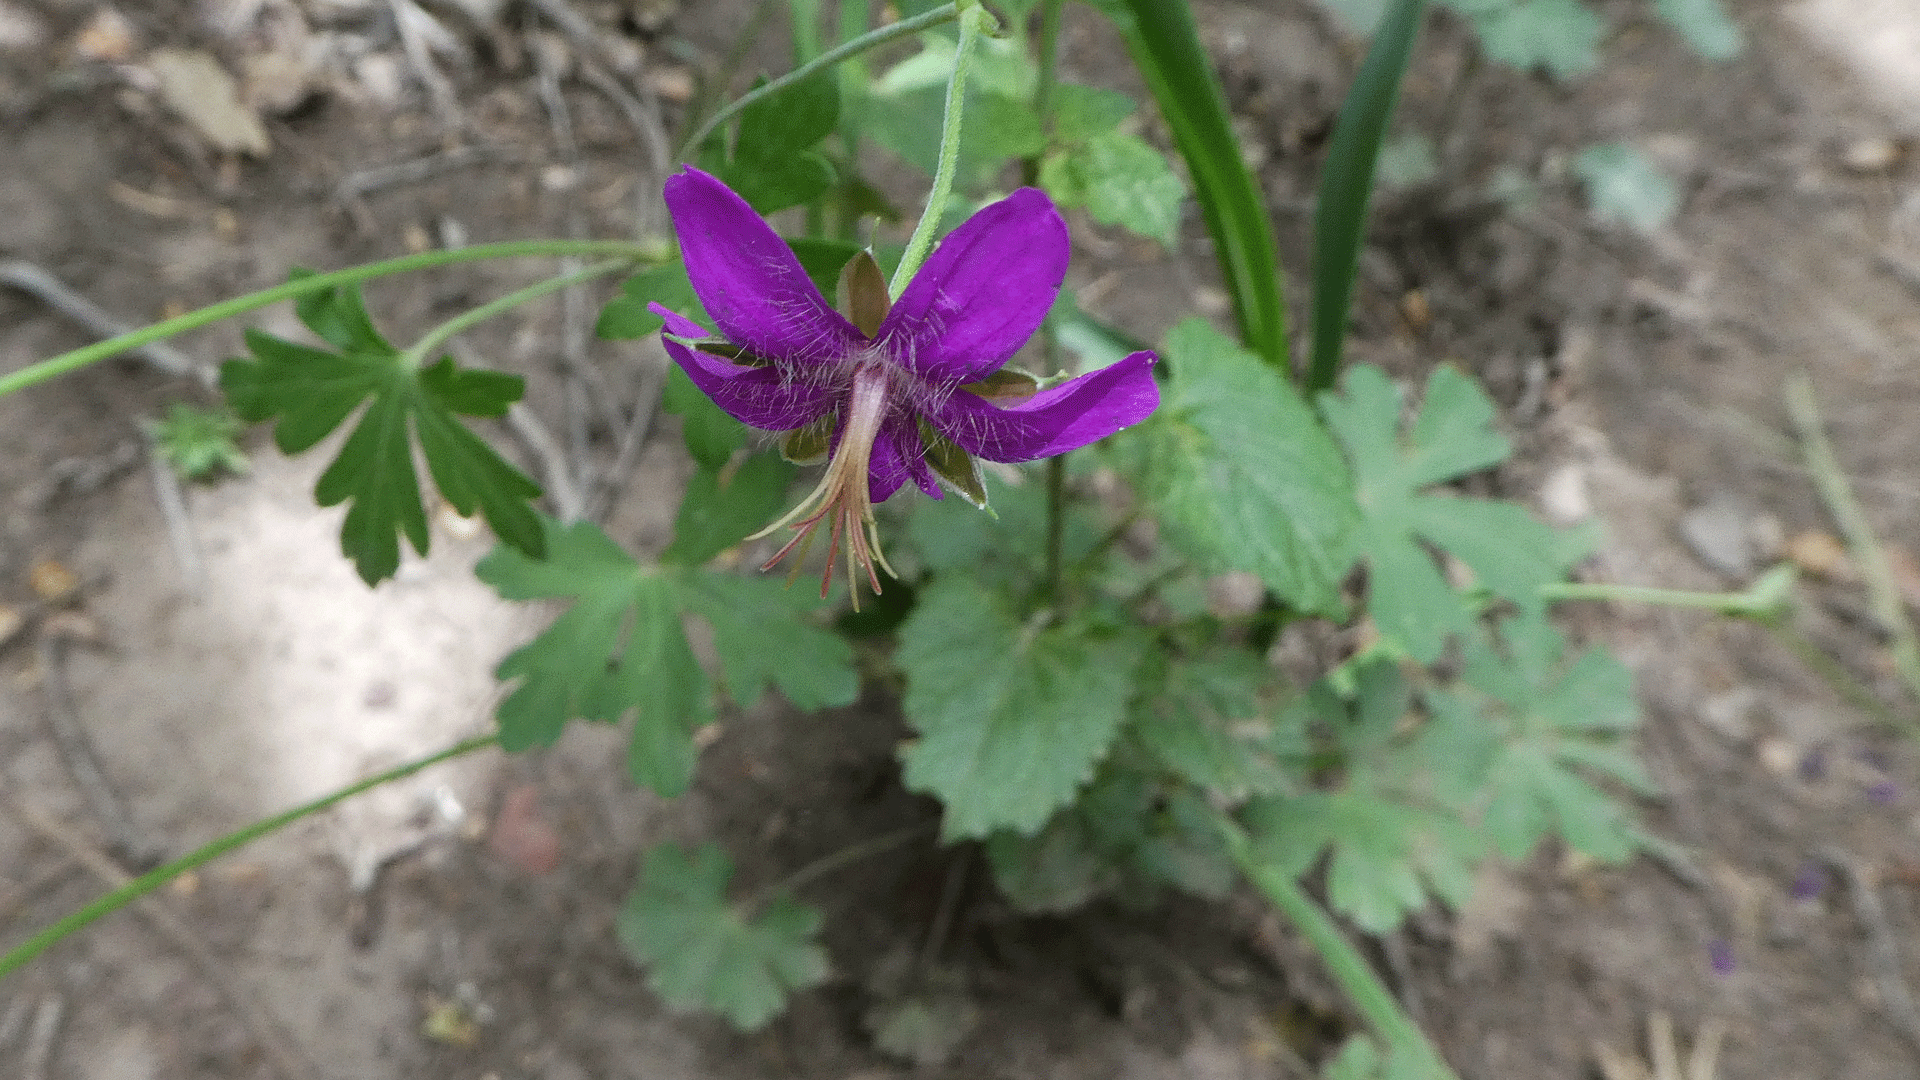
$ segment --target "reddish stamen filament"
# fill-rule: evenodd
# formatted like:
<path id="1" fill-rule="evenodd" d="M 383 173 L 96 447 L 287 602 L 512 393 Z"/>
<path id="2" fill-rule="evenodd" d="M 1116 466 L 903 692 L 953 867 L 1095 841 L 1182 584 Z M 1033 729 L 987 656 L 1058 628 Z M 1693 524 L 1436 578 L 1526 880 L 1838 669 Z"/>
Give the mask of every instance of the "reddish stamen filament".
<path id="1" fill-rule="evenodd" d="M 810 548 L 815 528 L 830 516 L 829 549 L 821 589 L 821 598 L 827 597 L 836 558 L 845 537 L 850 598 L 858 611 L 857 567 L 865 571 L 868 584 L 876 595 L 882 592 L 875 565 L 895 576 L 881 550 L 870 495 L 869 476 L 872 448 L 886 414 L 889 376 L 880 362 L 867 362 L 857 367 L 842 422 L 841 439 L 818 486 L 793 510 L 748 539 L 758 539 L 787 526 L 796 534 L 761 567 L 768 570 L 797 549 L 794 573 Z"/>

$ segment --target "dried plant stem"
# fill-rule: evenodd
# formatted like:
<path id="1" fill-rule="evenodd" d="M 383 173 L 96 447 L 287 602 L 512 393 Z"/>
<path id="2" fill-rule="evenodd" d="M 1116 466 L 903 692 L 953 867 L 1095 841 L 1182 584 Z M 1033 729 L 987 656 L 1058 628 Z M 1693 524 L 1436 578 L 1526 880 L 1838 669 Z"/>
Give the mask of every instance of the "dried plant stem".
<path id="1" fill-rule="evenodd" d="M 1915 703 L 1920 703 L 1920 638 L 1904 610 L 1902 599 L 1883 549 L 1852 490 L 1828 440 L 1810 380 L 1801 372 L 1788 380 L 1785 389 L 1786 405 L 1800 437 L 1810 473 L 1854 556 L 1867 589 L 1871 608 L 1890 639 L 1894 665 Z"/>
<path id="2" fill-rule="evenodd" d="M 260 1004 L 258 995 L 237 983 L 206 943 L 157 898 L 149 897 L 136 902 L 135 911 L 191 960 L 242 1020 L 282 1080 L 318 1080 L 317 1070 L 304 1059 L 280 1024 Z M 20 821 L 64 849 L 108 888 L 124 889 L 133 879 L 108 856 L 71 828 L 11 798 L 7 807 Z"/>
<path id="3" fill-rule="evenodd" d="M 118 791 L 109 783 L 77 714 L 66 672 L 66 641 L 58 635 L 42 631 L 37 640 L 37 657 L 46 709 L 47 729 L 62 759 L 80 789 L 86 804 L 108 833 L 119 857 L 133 864 L 151 866 L 159 861 L 160 852 L 141 834 Z"/>
<path id="4" fill-rule="evenodd" d="M 1920 1053 L 1920 1009 L 1903 975 L 1897 935 L 1890 925 L 1873 882 L 1856 858 L 1843 849 L 1829 846 L 1821 850 L 1821 858 L 1845 879 L 1855 915 L 1868 934 L 1870 963 L 1877 988 L 1888 1016 L 1916 1051 Z"/>
<path id="5" fill-rule="evenodd" d="M 473 737 L 446 749 L 386 771 L 269 818 L 259 820 L 215 840 L 190 853 L 136 877 L 44 929 L 0 957 L 0 979 L 21 967 L 67 936 L 150 893 L 183 874 L 303 818 L 330 808 L 360 793 L 406 777 L 439 763 L 497 744 L 497 735 Z"/>

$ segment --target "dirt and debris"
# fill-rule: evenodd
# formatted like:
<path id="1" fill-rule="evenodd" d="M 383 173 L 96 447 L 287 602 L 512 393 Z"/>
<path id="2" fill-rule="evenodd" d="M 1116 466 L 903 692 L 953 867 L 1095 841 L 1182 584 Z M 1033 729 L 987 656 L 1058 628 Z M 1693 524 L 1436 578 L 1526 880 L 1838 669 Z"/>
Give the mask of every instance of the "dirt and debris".
<path id="1" fill-rule="evenodd" d="M 547 753 L 465 759 L 296 827 L 65 943 L 0 986 L 0 1072 L 42 1080 L 200 1076 L 504 1078 L 1296 1077 L 1350 1022 L 1309 952 L 1255 902 L 1025 919 L 993 900 L 978 852 L 918 842 L 815 887 L 837 976 L 758 1036 L 665 1011 L 614 942 L 614 918 L 646 845 L 718 839 L 751 889 L 842 846 L 932 818 L 896 781 L 897 703 L 876 689 L 853 708 L 803 717 L 768 699 L 723 719 L 688 797 L 664 804 L 625 781 L 617 731 L 581 728 Z M 1753 0 L 1731 5 L 1751 41 L 1744 58 L 1706 65 L 1634 5 L 1607 5 L 1616 28 L 1597 74 L 1567 87 L 1475 62 L 1466 28 L 1435 13 L 1395 129 L 1431 139 L 1436 178 L 1382 195 L 1358 293 L 1356 354 L 1408 377 L 1450 360 L 1485 380 L 1522 452 L 1491 484 L 1559 521 L 1601 524 L 1596 579 L 1688 589 L 1740 588 L 1778 558 L 1802 567 L 1807 635 L 1897 702 L 1888 646 L 1794 443 L 1781 387 L 1805 371 L 1907 604 L 1920 610 L 1920 366 L 1920 49 L 1920 19 L 1908 4 Z M 120 322 L 136 324 L 278 281 L 294 266 L 335 267 L 437 246 L 544 235 L 659 235 L 658 188 L 681 113 L 709 93 L 753 4 L 372 0 L 0 1 L 0 259 L 41 272 Z M 337 516 L 312 507 L 317 460 L 285 461 L 259 436 L 249 476 L 179 489 L 193 571 L 149 473 L 141 419 L 209 396 L 194 375 L 240 349 L 236 323 L 172 341 L 192 367 L 112 361 L 0 401 L 0 786 L 0 935 L 11 943 L 96 895 L 103 879 L 487 727 L 494 665 L 541 617 L 498 600 L 470 575 L 489 541 L 449 512 L 434 515 L 433 553 L 369 592 L 336 551 Z M 1865 719 L 1756 627 L 1670 610 L 1582 605 L 1567 612 L 1578 635 L 1612 645 L 1636 672 L 1646 717 L 1643 753 L 1664 794 L 1644 807 L 1659 854 L 1615 870 L 1542 856 L 1486 872 L 1465 911 L 1424 913 L 1373 952 L 1465 1077 L 1909 1077 L 1920 1069 L 1912 941 L 1920 927 L 1920 751 Z M 530 400 L 498 439 L 642 552 L 663 548 L 689 464 L 654 406 L 665 361 L 653 345 L 584 342 L 592 291 L 519 311 L 464 338 L 470 357 L 529 375 Z M 1298 279 L 1318 159 L 1357 51 L 1307 0 L 1196 5 Z M 1148 339 L 1189 313 L 1226 310 L 1196 212 L 1173 258 L 1074 221 L 1080 303 Z M 1592 219 L 1571 164 L 1582 147 L 1630 144 L 1681 180 L 1678 217 L 1651 236 Z M 368 293 L 398 337 L 554 269 L 503 262 L 390 281 Z M 39 294 L 0 284 L 0 371 L 90 340 Z M 1096 83 L 1129 78 L 1117 41 L 1077 8 L 1066 26 L 1063 76 Z M 775 19 L 735 75 L 784 66 Z M 84 729 L 84 752 L 48 730 L 49 711 Z"/>

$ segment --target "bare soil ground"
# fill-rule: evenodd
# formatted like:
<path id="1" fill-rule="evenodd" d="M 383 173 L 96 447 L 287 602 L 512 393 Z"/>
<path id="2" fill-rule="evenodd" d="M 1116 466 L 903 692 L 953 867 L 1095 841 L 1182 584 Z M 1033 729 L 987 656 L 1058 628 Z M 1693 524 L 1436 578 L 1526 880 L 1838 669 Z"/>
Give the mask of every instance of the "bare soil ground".
<path id="1" fill-rule="evenodd" d="M 912 845 L 815 886 L 838 976 L 757 1037 L 664 1011 L 613 940 L 613 916 L 648 843 L 718 839 L 751 888 L 825 853 L 934 815 L 898 785 L 891 751 L 902 730 L 889 689 L 875 682 L 855 708 L 801 716 L 772 699 L 725 718 L 691 795 L 666 805 L 624 780 L 617 731 L 577 729 L 550 753 L 463 760 L 256 845 L 159 897 L 159 914 L 119 916 L 76 937 L 0 986 L 0 1073 L 62 1080 L 197 1077 L 648 1078 L 1292 1077 L 1347 1024 L 1310 955 L 1253 901 L 1027 920 L 995 903 L 976 852 Z M 1599 73 L 1569 87 L 1476 64 L 1464 27 L 1435 15 L 1408 85 L 1399 130 L 1428 133 L 1440 150 L 1436 181 L 1383 196 L 1359 296 L 1357 354 L 1408 376 L 1450 359 L 1485 378 L 1524 452 L 1491 483 L 1561 521 L 1597 518 L 1607 534 L 1595 579 L 1686 588 L 1732 588 L 1830 525 L 1789 437 L 1779 386 L 1797 370 L 1814 377 L 1840 454 L 1883 538 L 1909 560 L 1920 543 L 1920 274 L 1920 15 L 1903 0 L 1753 0 L 1733 6 L 1752 39 L 1743 59 L 1705 65 L 1631 3 L 1606 5 L 1616 30 Z M 15 942 L 101 890 L 82 853 L 124 842 L 176 854 L 264 814 L 487 727 L 493 662 L 535 629 L 541 614 L 500 603 L 469 572 L 489 541 L 449 514 L 435 517 L 434 552 L 376 591 L 360 586 L 309 496 L 319 457 L 286 462 L 258 435 L 249 477 L 185 492 L 190 544 L 170 539 L 137 424 L 172 401 L 207 399 L 197 383 L 117 360 L 0 401 L 0 608 L 27 621 L 0 643 L 0 941 Z M 454 34 L 438 99 L 385 5 L 339 0 L 125 4 L 116 23 L 86 0 L 0 0 L 0 259 L 28 259 L 130 323 L 279 281 L 292 266 L 340 266 L 438 244 L 548 235 L 620 236 L 661 226 L 635 128 L 532 11 L 508 4 L 483 25 L 435 7 Z M 1465 1077 L 1631 1077 L 1652 1016 L 1670 1016 L 1681 1045 L 1723 1031 L 1717 1077 L 1908 1077 L 1920 1070 L 1899 974 L 1920 975 L 1910 941 L 1920 926 L 1919 754 L 1845 706 L 1788 654 L 1751 629 L 1690 614 L 1594 606 L 1569 613 L 1578 634 L 1614 646 L 1636 670 L 1645 709 L 1644 755 L 1668 794 L 1645 811 L 1676 854 L 1604 870 L 1545 854 L 1491 874 L 1468 911 L 1429 913 L 1371 949 Z M 1274 204 L 1290 270 L 1301 276 L 1313 171 L 1356 53 L 1315 8 L 1278 0 L 1200 5 L 1200 17 Z M 530 375 L 532 412 L 601 467 L 664 363 L 652 346 L 592 346 L 593 383 L 563 357 L 580 305 L 538 304 L 468 336 L 477 356 Z M 1197 215 L 1175 258 L 1077 221 L 1074 279 L 1085 305 L 1150 339 L 1187 312 L 1224 313 Z M 940 954 L 980 1021 L 945 1065 L 914 1068 L 877 1053 L 862 1023 L 890 957 L 922 948 L 943 904 L 958 912 Z M 750 4 L 580 4 L 675 119 L 690 75 L 721 62 Z M 202 50 L 256 76 L 266 121 L 266 153 L 233 157 L 159 103 L 157 48 Z M 1685 205 L 1671 228 L 1648 238 L 1591 223 L 1567 167 L 1579 147 L 1608 139 L 1635 143 L 1684 180 Z M 665 417 L 631 470 L 611 482 L 611 534 L 641 552 L 663 547 L 686 463 Z M 552 270 L 505 262 L 402 279 L 370 292 L 379 318 L 406 333 Z M 1845 568 L 1804 586 L 1808 632 L 1896 702 L 1886 651 Z M 11 370 L 87 340 L 37 298 L 0 288 L 0 370 Z M 128 813 L 116 824 L 76 784 L 47 727 L 65 690 Z M 1093 83 L 1125 77 L 1120 51 L 1093 20 L 1071 19 L 1062 74 Z M 32 578 L 51 559 L 80 577 L 77 607 L 43 611 Z M 1505 209 L 1478 195 L 1505 168 L 1537 181 L 1537 203 Z M 495 839 L 544 826 L 560 840 L 552 872 Z M 418 158 L 446 168 L 352 195 L 367 170 Z M 205 364 L 239 349 L 231 324 L 175 343 Z M 775 20 L 742 70 L 782 64 Z"/>

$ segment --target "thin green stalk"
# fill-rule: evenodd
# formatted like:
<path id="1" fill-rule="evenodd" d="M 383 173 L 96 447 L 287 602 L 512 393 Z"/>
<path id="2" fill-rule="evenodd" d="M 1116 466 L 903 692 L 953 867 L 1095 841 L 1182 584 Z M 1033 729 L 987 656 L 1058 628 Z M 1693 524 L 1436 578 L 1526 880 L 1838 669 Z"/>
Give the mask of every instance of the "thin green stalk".
<path id="1" fill-rule="evenodd" d="M 976 2 L 969 4 L 959 15 L 959 37 L 947 94 L 938 164 L 924 211 L 913 233 L 889 286 L 889 294 L 897 300 L 914 276 L 930 251 L 955 181 L 967 75 L 978 38 L 995 25 L 992 16 Z"/>
<path id="2" fill-rule="evenodd" d="M 675 160 L 686 161 L 723 124 L 751 105 L 846 59 L 892 41 L 953 20 L 959 16 L 959 3 L 948 3 L 923 14 L 879 28 L 824 53 L 812 61 L 751 91 L 720 109 L 696 130 L 675 153 Z"/>
<path id="3" fill-rule="evenodd" d="M 572 272 L 540 281 L 460 314 L 430 329 L 405 353 L 404 362 L 409 368 L 417 368 L 427 363 L 449 340 L 478 324 L 530 301 L 592 279 L 620 271 L 631 266 L 634 260 L 625 258 L 604 260 Z"/>
<path id="4" fill-rule="evenodd" d="M 140 876 L 47 927 L 0 958 L 0 978 L 7 976 L 65 937 L 143 897 L 185 873 L 301 819 L 327 809 L 360 793 L 403 778 L 440 763 L 495 744 L 496 735 L 475 737 L 412 762 L 403 764 L 280 814 L 249 825 Z"/>
<path id="5" fill-rule="evenodd" d="M 1818 676 L 1841 698 L 1887 727 L 1914 733 L 1920 729 L 1913 718 L 1897 713 L 1882 703 L 1857 676 L 1782 617 L 1754 617 L 1749 620 L 1766 629 L 1785 647 Z"/>
<path id="6" fill-rule="evenodd" d="M 1041 23 L 1038 46 L 1040 51 L 1038 77 L 1034 95 L 1034 109 L 1044 131 L 1048 126 L 1051 115 L 1052 94 L 1057 81 L 1058 45 L 1064 0 L 1044 0 L 1041 7 Z"/>
<path id="7" fill-rule="evenodd" d="M 1419 1073 L 1394 1073 L 1443 1080 L 1459 1080 L 1359 952 L 1348 942 L 1332 919 L 1290 876 L 1263 864 L 1253 854 L 1249 840 L 1238 824 L 1221 814 L 1216 821 L 1240 870 L 1315 948 L 1332 977 L 1372 1029 L 1392 1048 L 1396 1056 L 1422 1063 Z"/>
<path id="8" fill-rule="evenodd" d="M 384 276 L 461 263 L 508 257 L 621 255 L 633 260 L 659 257 L 658 245 L 621 241 L 531 240 L 478 245 L 451 250 L 431 251 L 302 278 L 196 310 L 23 368 L 0 377 L 0 397 L 150 343 L 305 294 Z"/>
<path id="9" fill-rule="evenodd" d="M 822 15 L 819 0 L 788 0 L 793 43 L 794 63 L 803 66 L 819 56 L 822 50 Z"/>
<path id="10" fill-rule="evenodd" d="M 885 852 L 917 837 L 934 833 L 936 825 L 932 823 L 924 823 L 899 829 L 839 849 L 801 867 L 792 873 L 756 891 L 740 903 L 740 909 L 747 912 L 755 912 L 776 896 L 792 893 L 815 880 L 848 865 Z"/>
<path id="11" fill-rule="evenodd" d="M 1788 409 L 1800 436 L 1810 472 L 1857 563 L 1875 617 L 1890 638 L 1894 665 L 1915 701 L 1920 701 L 1920 637 L 1905 613 L 1903 600 L 1880 542 L 1852 490 L 1825 433 L 1823 421 L 1809 379 L 1802 373 L 1788 379 L 1785 389 Z"/>
<path id="12" fill-rule="evenodd" d="M 1747 592 L 1709 592 L 1602 583 L 1556 582 L 1543 587 L 1541 593 L 1548 601 L 1588 601 L 1634 603 L 1706 610 L 1725 615 L 1740 616 L 1748 612 L 1750 605 Z"/>

